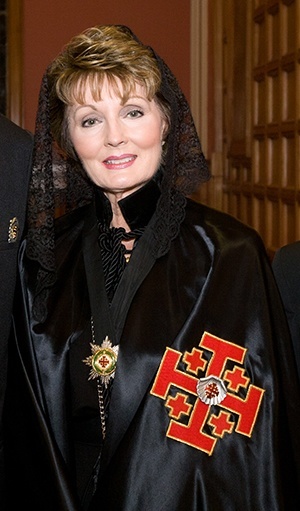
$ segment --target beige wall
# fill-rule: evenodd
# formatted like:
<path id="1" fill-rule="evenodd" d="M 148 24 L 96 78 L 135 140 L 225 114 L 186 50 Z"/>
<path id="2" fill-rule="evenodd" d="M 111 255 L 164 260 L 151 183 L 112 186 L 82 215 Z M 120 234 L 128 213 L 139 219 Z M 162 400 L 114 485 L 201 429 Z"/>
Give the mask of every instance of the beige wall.
<path id="1" fill-rule="evenodd" d="M 41 79 L 45 68 L 72 36 L 91 26 L 98 24 L 118 23 L 128 25 L 144 43 L 151 45 L 166 61 L 178 79 L 185 94 L 190 100 L 190 0 L 46 0 L 23 0 L 23 89 L 24 127 L 32 131 L 34 130 L 38 96 Z"/>

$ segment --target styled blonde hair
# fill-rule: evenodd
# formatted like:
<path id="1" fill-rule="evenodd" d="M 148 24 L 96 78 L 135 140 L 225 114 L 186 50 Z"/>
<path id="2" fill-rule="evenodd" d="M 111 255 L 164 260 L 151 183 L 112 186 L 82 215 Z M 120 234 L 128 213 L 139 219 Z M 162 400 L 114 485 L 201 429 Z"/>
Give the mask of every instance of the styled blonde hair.
<path id="1" fill-rule="evenodd" d="M 86 87 L 89 86 L 94 100 L 97 101 L 101 100 L 101 90 L 104 79 L 108 80 L 115 93 L 125 102 L 138 84 L 144 88 L 148 100 L 155 100 L 160 108 L 162 115 L 169 125 L 170 114 L 168 106 L 158 94 L 161 83 L 161 74 L 155 57 L 151 49 L 141 44 L 127 27 L 119 25 L 93 26 L 71 39 L 62 52 L 52 63 L 48 71 L 48 81 L 50 88 L 50 110 L 52 134 L 61 149 L 68 155 L 76 159 L 76 155 L 71 143 L 68 130 L 68 122 L 66 114 L 66 107 L 74 102 L 83 103 Z M 118 86 L 121 80 L 122 87 Z"/>

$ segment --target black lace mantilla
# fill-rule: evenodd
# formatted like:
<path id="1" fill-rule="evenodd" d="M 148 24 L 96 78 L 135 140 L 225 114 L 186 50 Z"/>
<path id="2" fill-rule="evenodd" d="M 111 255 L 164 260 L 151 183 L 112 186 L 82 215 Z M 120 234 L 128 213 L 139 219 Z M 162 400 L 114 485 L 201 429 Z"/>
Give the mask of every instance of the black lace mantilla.
<path id="1" fill-rule="evenodd" d="M 34 307 L 36 316 L 42 319 L 46 311 L 44 307 L 48 289 L 54 284 L 56 276 L 55 259 L 55 217 L 81 207 L 92 201 L 94 190 L 93 185 L 78 164 L 64 157 L 56 146 L 52 138 L 50 127 L 49 96 L 48 76 L 46 71 L 41 85 L 36 123 L 32 175 L 29 189 L 27 246 L 26 251 L 28 258 L 37 262 L 39 268 L 37 278 Z M 161 195 L 157 205 L 155 220 L 152 224 L 153 234 L 153 253 L 157 259 L 167 252 L 171 242 L 177 235 L 185 214 L 186 196 L 196 190 L 200 183 L 207 181 L 211 176 L 205 159 L 188 104 L 175 77 L 161 58 L 153 52 L 161 71 L 162 81 L 160 93 L 171 105 L 171 125 L 167 140 L 161 189 Z"/>

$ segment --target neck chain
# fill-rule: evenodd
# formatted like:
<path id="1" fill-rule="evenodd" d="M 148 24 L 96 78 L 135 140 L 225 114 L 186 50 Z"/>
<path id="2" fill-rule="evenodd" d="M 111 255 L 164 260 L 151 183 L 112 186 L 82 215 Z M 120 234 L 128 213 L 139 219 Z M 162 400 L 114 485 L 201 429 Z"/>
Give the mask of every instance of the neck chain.
<path id="1" fill-rule="evenodd" d="M 97 379 L 97 389 L 102 435 L 104 440 L 106 434 L 106 425 L 104 399 L 104 389 L 107 389 L 110 381 L 114 378 L 116 369 L 119 346 L 113 346 L 107 335 L 100 346 L 96 344 L 94 326 L 93 317 L 91 317 L 91 323 L 92 343 L 90 343 L 92 354 L 82 361 L 90 367 L 89 380 L 93 379 Z"/>

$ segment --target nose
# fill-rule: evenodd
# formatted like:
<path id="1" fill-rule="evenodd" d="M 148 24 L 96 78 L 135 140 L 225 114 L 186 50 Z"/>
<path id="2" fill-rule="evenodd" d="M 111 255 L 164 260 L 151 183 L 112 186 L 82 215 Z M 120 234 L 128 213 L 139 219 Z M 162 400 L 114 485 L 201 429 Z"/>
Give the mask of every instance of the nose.
<path id="1" fill-rule="evenodd" d="M 108 122 L 107 121 L 106 130 L 106 136 L 105 145 L 109 146 L 110 147 L 117 147 L 120 145 L 125 144 L 126 140 L 126 137 L 124 132 L 124 128 L 121 123 L 120 121 L 116 120 Z"/>

